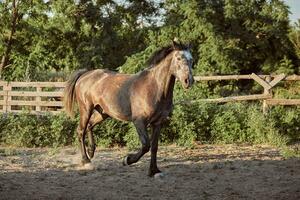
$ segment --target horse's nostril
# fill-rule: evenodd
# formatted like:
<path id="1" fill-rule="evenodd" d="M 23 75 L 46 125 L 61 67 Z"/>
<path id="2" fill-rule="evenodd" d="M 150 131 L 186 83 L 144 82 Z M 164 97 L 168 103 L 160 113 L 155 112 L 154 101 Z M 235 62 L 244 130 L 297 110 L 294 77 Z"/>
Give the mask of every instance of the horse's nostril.
<path id="1" fill-rule="evenodd" d="M 187 84 L 189 84 L 189 80 L 187 79 L 185 79 L 185 84 L 189 85 Z"/>

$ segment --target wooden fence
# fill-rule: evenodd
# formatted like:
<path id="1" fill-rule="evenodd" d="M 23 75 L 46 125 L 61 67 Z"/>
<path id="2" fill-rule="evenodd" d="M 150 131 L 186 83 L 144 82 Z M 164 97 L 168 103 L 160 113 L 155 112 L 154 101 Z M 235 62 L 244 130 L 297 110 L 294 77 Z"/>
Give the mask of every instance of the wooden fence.
<path id="1" fill-rule="evenodd" d="M 253 80 L 264 88 L 263 94 L 248 95 L 242 96 L 233 96 L 221 98 L 213 99 L 202 99 L 191 101 L 191 103 L 197 101 L 212 102 L 219 103 L 239 101 L 259 100 L 263 100 L 263 112 L 265 113 L 270 105 L 300 105 L 300 99 L 279 99 L 273 98 L 272 92 L 272 88 L 274 88 L 279 82 L 284 81 L 300 81 L 300 76 L 294 75 L 287 76 L 283 74 L 277 75 L 257 75 L 253 73 L 249 75 L 242 75 L 208 76 L 198 76 L 194 77 L 196 81 L 209 81 L 232 80 Z"/>
<path id="2" fill-rule="evenodd" d="M 33 114 L 37 114 L 46 112 L 57 113 L 61 112 L 63 107 L 62 101 L 63 91 L 65 84 L 64 82 L 6 82 L 0 81 L 0 112 L 5 112 L 3 113 L 12 112 L 17 113 L 26 110 Z"/>
<path id="3" fill-rule="evenodd" d="M 64 82 L 6 82 L 0 81 L 0 111 L 5 113 L 12 112 L 17 113 L 26 110 L 33 114 L 38 114 L 47 112 L 58 113 L 63 110 L 62 97 L 65 84 Z M 246 79 L 255 81 L 264 88 L 263 94 L 248 95 L 242 96 L 235 96 L 213 99 L 200 99 L 192 101 L 185 101 L 182 103 L 192 103 L 196 101 L 200 101 L 218 103 L 241 101 L 258 100 L 263 100 L 263 109 L 265 113 L 269 105 L 300 105 L 300 99 L 274 99 L 271 91 L 280 81 L 300 81 L 300 76 L 295 75 L 287 76 L 283 74 L 279 75 L 261 75 L 251 74 L 249 75 L 239 75 L 217 76 L 196 76 L 194 77 L 196 81 L 209 81 L 232 80 L 239 80 Z"/>

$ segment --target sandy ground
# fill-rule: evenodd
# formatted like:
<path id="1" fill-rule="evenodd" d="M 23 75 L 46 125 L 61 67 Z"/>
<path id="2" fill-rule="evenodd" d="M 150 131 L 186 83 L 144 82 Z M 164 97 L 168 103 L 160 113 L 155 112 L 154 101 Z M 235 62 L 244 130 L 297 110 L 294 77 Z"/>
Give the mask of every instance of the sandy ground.
<path id="1" fill-rule="evenodd" d="M 142 158 L 139 163 L 124 167 L 121 163 L 121 158 L 128 153 L 126 149 L 98 149 L 93 160 L 93 169 L 83 169 L 78 166 L 80 156 L 78 150 L 74 148 L 52 149 L 15 149 L 0 147 L 0 199 L 125 199 L 235 199 L 280 199 L 285 200 L 290 199 L 295 200 L 300 199 L 300 159 L 285 159 L 280 155 L 278 150 L 268 146 L 207 145 L 200 145 L 193 149 L 187 149 L 174 146 L 164 146 L 159 148 L 158 162 L 160 169 L 165 172 L 164 178 L 150 178 L 146 175 L 149 163 L 149 154 Z"/>

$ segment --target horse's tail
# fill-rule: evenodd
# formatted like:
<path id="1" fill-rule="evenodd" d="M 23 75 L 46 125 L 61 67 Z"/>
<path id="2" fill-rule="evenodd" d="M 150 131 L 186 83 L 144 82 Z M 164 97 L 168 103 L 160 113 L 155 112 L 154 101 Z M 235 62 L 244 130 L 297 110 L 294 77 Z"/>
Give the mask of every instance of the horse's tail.
<path id="1" fill-rule="evenodd" d="M 82 69 L 73 73 L 67 82 L 64 91 L 63 100 L 65 111 L 70 117 L 74 117 L 74 106 L 76 94 L 75 93 L 75 86 L 77 81 L 81 76 L 82 75 L 88 71 L 89 70 L 83 69 Z"/>

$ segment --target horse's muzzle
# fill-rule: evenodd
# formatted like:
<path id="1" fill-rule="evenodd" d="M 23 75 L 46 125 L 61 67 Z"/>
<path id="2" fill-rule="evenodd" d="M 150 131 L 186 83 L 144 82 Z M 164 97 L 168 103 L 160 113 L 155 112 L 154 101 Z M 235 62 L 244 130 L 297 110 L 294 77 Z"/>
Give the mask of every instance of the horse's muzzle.
<path id="1" fill-rule="evenodd" d="M 194 79 L 193 76 L 191 76 L 187 78 L 184 80 L 183 86 L 185 89 L 189 89 L 193 84 L 194 83 Z"/>

